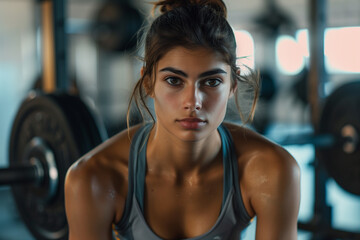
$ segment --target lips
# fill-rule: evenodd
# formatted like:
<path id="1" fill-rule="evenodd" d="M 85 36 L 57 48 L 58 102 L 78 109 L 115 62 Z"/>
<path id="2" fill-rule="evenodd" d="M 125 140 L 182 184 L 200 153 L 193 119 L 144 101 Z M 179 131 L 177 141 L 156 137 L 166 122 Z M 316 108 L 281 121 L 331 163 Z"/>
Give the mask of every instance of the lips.
<path id="1" fill-rule="evenodd" d="M 201 128 L 202 127 L 206 124 L 206 121 L 202 119 L 198 118 L 184 118 L 176 121 L 181 125 L 179 126 L 181 126 L 186 129 L 192 129 L 192 130 Z"/>

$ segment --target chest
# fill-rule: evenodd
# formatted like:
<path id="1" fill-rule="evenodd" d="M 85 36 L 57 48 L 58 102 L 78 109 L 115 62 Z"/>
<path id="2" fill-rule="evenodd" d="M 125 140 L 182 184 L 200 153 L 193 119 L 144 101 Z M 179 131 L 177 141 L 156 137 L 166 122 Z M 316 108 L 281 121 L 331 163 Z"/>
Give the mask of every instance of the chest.
<path id="1" fill-rule="evenodd" d="M 149 227 L 159 236 L 165 239 L 173 239 L 188 238 L 200 235 L 210 230 L 214 225 L 219 217 L 222 206 L 223 196 L 223 175 L 219 174 L 218 176 L 202 182 L 183 181 L 177 182 L 164 179 L 158 179 L 148 176 L 146 179 L 144 194 L 144 216 Z"/>

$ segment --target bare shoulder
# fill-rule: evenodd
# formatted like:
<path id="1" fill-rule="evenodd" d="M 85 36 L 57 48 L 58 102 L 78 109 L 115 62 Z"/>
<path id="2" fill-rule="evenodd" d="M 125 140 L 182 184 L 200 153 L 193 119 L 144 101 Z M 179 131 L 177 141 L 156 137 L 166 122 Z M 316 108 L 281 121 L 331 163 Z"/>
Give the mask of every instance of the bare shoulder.
<path id="1" fill-rule="evenodd" d="M 262 166 L 266 166 L 267 171 L 274 170 L 276 171 L 281 170 L 289 170 L 295 168 L 295 171 L 298 167 L 298 165 L 294 158 L 281 146 L 269 140 L 263 136 L 259 134 L 248 128 L 231 123 L 225 123 L 225 125 L 230 132 L 233 138 L 234 143 L 239 161 L 239 163 L 247 165 L 256 163 L 260 163 L 255 167 L 260 168 Z"/>
<path id="2" fill-rule="evenodd" d="M 79 159 L 71 166 L 67 172 L 65 183 L 65 197 L 67 212 L 71 209 L 79 209 L 78 203 L 89 209 L 96 211 L 96 207 L 101 208 L 104 214 L 108 214 L 112 221 L 119 220 L 121 216 L 127 193 L 128 181 L 128 159 L 131 142 L 133 136 L 140 126 L 135 126 L 128 130 L 126 129 L 103 143 Z"/>
<path id="3" fill-rule="evenodd" d="M 67 175 L 67 181 L 81 181 L 87 177 L 103 179 L 107 179 L 113 177 L 113 173 L 116 176 L 122 175 L 124 169 L 127 169 L 129 152 L 131 144 L 132 139 L 137 130 L 139 129 L 140 125 L 138 125 L 124 130 L 119 133 L 98 146 L 83 156 L 73 164 L 69 169 Z"/>
<path id="4" fill-rule="evenodd" d="M 238 159 L 240 183 L 244 197 L 244 201 L 249 200 L 248 209 L 252 216 L 256 211 L 255 206 L 258 199 L 264 199 L 264 196 L 283 197 L 289 189 L 298 189 L 300 178 L 300 169 L 298 164 L 294 158 L 281 146 L 267 139 L 263 136 L 247 128 L 231 123 L 226 123 L 225 125 L 232 135 Z"/>

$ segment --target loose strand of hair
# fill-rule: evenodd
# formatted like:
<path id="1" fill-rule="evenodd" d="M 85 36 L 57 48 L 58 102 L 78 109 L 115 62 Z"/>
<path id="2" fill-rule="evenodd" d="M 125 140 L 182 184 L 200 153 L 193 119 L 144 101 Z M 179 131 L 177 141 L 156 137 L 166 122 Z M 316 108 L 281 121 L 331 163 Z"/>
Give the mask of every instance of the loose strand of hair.
<path id="1" fill-rule="evenodd" d="M 254 94 L 252 98 L 253 98 L 251 106 L 249 113 L 247 117 L 245 117 L 243 113 L 239 103 L 238 94 L 235 94 L 235 101 L 236 107 L 239 113 L 242 123 L 245 125 L 253 121 L 255 114 L 256 106 L 259 98 L 260 86 L 260 75 L 259 71 L 255 71 L 249 67 L 245 65 L 244 66 L 249 72 L 249 74 L 245 76 L 241 75 L 237 75 L 237 81 L 245 83 L 249 85 L 252 90 Z"/>

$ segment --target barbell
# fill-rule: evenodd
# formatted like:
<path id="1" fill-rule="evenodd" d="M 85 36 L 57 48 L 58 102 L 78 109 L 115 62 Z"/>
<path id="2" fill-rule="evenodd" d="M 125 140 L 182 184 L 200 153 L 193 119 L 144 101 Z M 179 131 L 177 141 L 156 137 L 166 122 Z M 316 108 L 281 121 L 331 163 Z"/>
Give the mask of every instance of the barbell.
<path id="1" fill-rule="evenodd" d="M 13 196 L 20 214 L 29 230 L 38 239 L 67 239 L 68 231 L 64 203 L 64 181 L 67 170 L 74 161 L 106 139 L 105 128 L 100 124 L 95 115 L 79 97 L 59 93 L 47 94 L 39 92 L 31 92 L 21 105 L 12 126 L 9 149 L 9 168 L 0 169 L 0 185 L 11 184 Z"/>
<path id="2" fill-rule="evenodd" d="M 25 223 L 36 239 L 45 240 L 58 240 L 67 239 L 68 231 L 64 203 L 64 181 L 67 170 L 74 161 L 103 141 L 106 137 L 105 129 L 99 122 L 93 113 L 82 100 L 78 97 L 67 94 L 46 94 L 39 92 L 31 92 L 21 105 L 13 123 L 10 140 L 9 154 L 10 168 L 0 169 L 0 185 L 11 184 L 15 202 Z M 360 118 L 360 81 L 346 84 L 336 90 L 327 98 L 321 118 L 319 135 L 312 136 L 302 141 L 314 144 L 319 153 L 320 162 L 324 164 L 330 175 L 343 189 L 360 196 L 360 157 L 359 140 Z M 297 144 L 294 140 L 291 144 Z"/>
<path id="3" fill-rule="evenodd" d="M 288 145 L 311 144 L 316 147 L 317 157 L 328 173 L 342 188 L 351 193 L 360 196 L 360 116 L 360 81 L 357 81 L 344 84 L 338 88 L 327 98 L 320 118 L 319 127 L 319 132 L 315 134 L 290 135 L 278 143 L 281 145 Z"/>
<path id="4" fill-rule="evenodd" d="M 64 183 L 66 172 L 73 162 L 102 142 L 107 138 L 105 129 L 94 113 L 78 96 L 74 96 L 67 93 L 51 93 L 57 90 L 67 91 L 68 83 L 66 73 L 66 20 L 65 16 L 66 6 L 66 1 L 39 1 L 42 15 L 41 21 L 43 54 L 42 90 L 49 93 L 32 91 L 22 103 L 13 122 L 9 146 L 9 167 L 0 169 L 0 185 L 11 185 L 13 196 L 21 217 L 32 234 L 39 240 L 62 240 L 68 238 L 68 229 L 65 212 L 64 199 Z M 107 1 L 100 9 L 95 17 L 91 32 L 98 46 L 108 51 L 131 51 L 135 48 L 138 37 L 137 33 L 143 23 L 144 19 L 140 12 L 127 1 Z"/>
<path id="5" fill-rule="evenodd" d="M 359 140 L 360 132 L 360 81 L 345 84 L 336 90 L 327 98 L 320 120 L 319 130 L 320 134 L 329 134 L 335 137 L 336 140 L 334 145 L 325 149 L 319 149 L 317 157 L 324 165 L 330 176 L 345 190 L 356 195 L 360 196 L 360 144 Z"/>

